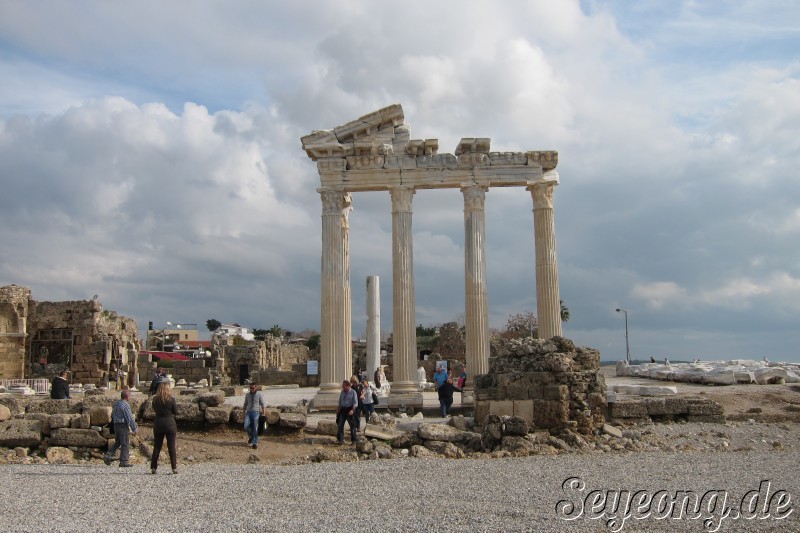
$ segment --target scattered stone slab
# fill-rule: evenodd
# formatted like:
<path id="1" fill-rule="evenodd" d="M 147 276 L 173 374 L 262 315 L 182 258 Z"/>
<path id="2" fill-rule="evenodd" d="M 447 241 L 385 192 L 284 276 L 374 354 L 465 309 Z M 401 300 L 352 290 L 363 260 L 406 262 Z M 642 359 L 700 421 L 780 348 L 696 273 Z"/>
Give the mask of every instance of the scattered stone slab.
<path id="1" fill-rule="evenodd" d="M 623 434 L 622 430 L 613 426 L 609 424 L 604 424 L 602 427 L 604 433 L 617 438 L 622 438 Z"/>
<path id="2" fill-rule="evenodd" d="M 337 436 L 338 428 L 335 422 L 330 420 L 319 420 L 315 432 L 320 435 L 324 435 Z"/>
<path id="3" fill-rule="evenodd" d="M 455 442 L 462 442 L 465 438 L 464 432 L 459 430 L 452 426 L 441 424 L 422 423 L 417 427 L 417 432 L 420 437 L 425 440 Z"/>
<path id="4" fill-rule="evenodd" d="M 385 440 L 392 440 L 398 436 L 398 432 L 377 427 L 367 424 L 364 430 L 364 436 Z"/>
<path id="5" fill-rule="evenodd" d="M 39 445 L 41 441 L 41 429 L 42 425 L 40 421 L 27 419 L 11 419 L 0 423 L 0 446 L 12 448 L 17 447 L 34 447 Z"/>
<path id="6" fill-rule="evenodd" d="M 8 420 L 12 417 L 11 411 L 8 407 L 4 405 L 0 405 L 0 422 L 2 422 Z"/>
<path id="7" fill-rule="evenodd" d="M 423 441 L 416 432 L 406 432 L 399 435 L 392 440 L 392 447 L 398 449 L 405 449 L 410 448 L 416 445 L 421 445 Z"/>
<path id="8" fill-rule="evenodd" d="M 281 415 L 281 411 L 277 408 L 266 408 L 265 411 L 266 422 L 270 425 L 276 425 L 280 423 Z"/>
<path id="9" fill-rule="evenodd" d="M 51 431 L 49 442 L 50 445 L 70 447 L 71 446 L 93 448 L 99 448 L 107 445 L 108 441 L 97 432 L 90 429 L 60 428 Z"/>
<path id="10" fill-rule="evenodd" d="M 220 405 L 222 406 L 208 407 L 204 410 L 205 421 L 211 424 L 226 424 L 230 419 L 231 413 L 233 409 L 233 406 Z"/>
<path id="11" fill-rule="evenodd" d="M 285 428 L 297 430 L 304 428 L 306 424 L 306 415 L 299 413 L 280 413 L 280 417 L 279 426 Z"/>
<path id="12" fill-rule="evenodd" d="M 197 395 L 198 401 L 205 403 L 209 407 L 217 407 L 225 403 L 225 393 L 222 391 L 204 391 Z"/>
<path id="13" fill-rule="evenodd" d="M 0 405 L 6 406 L 10 411 L 12 416 L 24 414 L 30 402 L 30 399 L 20 396 L 12 394 L 2 394 L 0 397 Z"/>
<path id="14" fill-rule="evenodd" d="M 527 435 L 529 431 L 529 425 L 524 418 L 513 416 L 504 420 L 503 434 L 510 436 L 518 436 L 523 437 Z"/>
<path id="15" fill-rule="evenodd" d="M 45 413 L 49 414 L 64 413 L 71 413 L 80 412 L 81 408 L 81 401 L 76 399 L 64 399 L 60 400 L 50 399 L 44 399 L 40 400 L 32 400 L 28 406 L 27 411 L 33 413 Z"/>
<path id="16" fill-rule="evenodd" d="M 91 425 L 96 426 L 101 426 L 106 425 L 111 423 L 112 407 L 108 406 L 106 407 L 97 407 L 92 410 L 90 416 L 90 421 Z"/>

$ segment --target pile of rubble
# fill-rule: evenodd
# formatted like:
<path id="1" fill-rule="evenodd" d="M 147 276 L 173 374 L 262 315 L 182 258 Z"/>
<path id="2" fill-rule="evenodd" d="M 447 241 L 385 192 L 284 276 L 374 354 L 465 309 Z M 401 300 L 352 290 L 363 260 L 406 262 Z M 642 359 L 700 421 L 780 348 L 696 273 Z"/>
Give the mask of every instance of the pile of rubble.
<path id="1" fill-rule="evenodd" d="M 106 395 L 99 391 L 92 395 L 88 394 L 81 399 L 56 400 L 16 395 L 0 395 L 0 449 L 7 448 L 20 458 L 28 457 L 28 450 L 36 449 L 47 457 L 49 462 L 58 461 L 61 453 L 65 456 L 99 457 L 99 450 L 105 448 L 113 438 L 110 428 L 112 405 L 117 399 L 117 395 Z M 241 427 L 245 418 L 242 408 L 225 403 L 225 391 L 186 389 L 176 396 L 178 426 L 210 426 L 230 423 Z M 302 406 L 283 406 L 266 409 L 267 424 L 281 432 L 295 432 L 303 429 L 306 424 L 306 408 Z M 137 420 L 152 421 L 155 416 L 150 399 L 140 394 L 132 394 L 129 401 L 133 412 L 138 413 Z M 54 448 L 66 449 L 61 452 L 50 452 Z"/>
<path id="2" fill-rule="evenodd" d="M 475 381 L 475 419 L 482 422 L 487 415 L 514 416 L 523 418 L 529 425 L 545 429 L 559 429 L 576 425 L 579 432 L 586 435 L 594 433 L 601 427 L 604 421 L 602 413 L 606 407 L 606 386 L 603 375 L 599 372 L 600 364 L 600 353 L 592 348 L 576 347 L 571 340 L 561 337 L 543 339 L 527 338 L 501 341 L 493 347 L 496 355 L 489 360 L 489 370 L 487 374 L 478 376 Z"/>

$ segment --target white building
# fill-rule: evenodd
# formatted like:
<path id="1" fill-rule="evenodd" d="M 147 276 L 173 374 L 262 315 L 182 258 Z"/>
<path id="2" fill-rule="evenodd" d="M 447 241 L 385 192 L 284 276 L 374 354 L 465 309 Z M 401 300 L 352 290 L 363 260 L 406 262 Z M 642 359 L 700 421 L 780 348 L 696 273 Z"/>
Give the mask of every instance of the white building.
<path id="1" fill-rule="evenodd" d="M 235 323 L 231 325 L 224 324 L 212 333 L 212 340 L 217 340 L 217 343 L 225 344 L 230 339 L 238 335 L 247 341 L 251 341 L 255 340 L 255 336 L 249 328 L 243 327 Z"/>

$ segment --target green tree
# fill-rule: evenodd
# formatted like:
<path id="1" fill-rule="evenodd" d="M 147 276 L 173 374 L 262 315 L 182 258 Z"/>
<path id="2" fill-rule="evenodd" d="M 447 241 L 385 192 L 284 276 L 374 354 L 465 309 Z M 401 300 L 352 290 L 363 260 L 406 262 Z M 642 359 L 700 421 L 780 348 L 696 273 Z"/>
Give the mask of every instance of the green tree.
<path id="1" fill-rule="evenodd" d="M 253 331 L 252 329 L 254 337 L 258 340 L 265 340 L 266 335 L 270 332 L 270 330 L 264 329 L 254 328 Z"/>
<path id="2" fill-rule="evenodd" d="M 457 322 L 449 322 L 439 326 L 439 334 L 436 345 L 436 352 L 440 354 L 444 359 L 457 359 L 462 360 L 465 358 L 466 350 L 464 332 Z"/>
<path id="3" fill-rule="evenodd" d="M 428 327 L 425 327 L 419 324 L 416 328 L 416 337 L 431 337 L 435 335 L 436 328 L 432 326 Z"/>
<path id="4" fill-rule="evenodd" d="M 319 334 L 315 334 L 308 338 L 308 339 L 305 344 L 311 350 L 315 350 L 319 348 L 320 342 L 320 336 Z"/>
<path id="5" fill-rule="evenodd" d="M 221 327 L 221 322 L 217 320 L 212 318 L 207 320 L 206 323 L 207 328 L 210 332 L 214 332 L 215 331 Z"/>
<path id="6" fill-rule="evenodd" d="M 250 344 L 240 335 L 237 334 L 233 336 L 233 345 L 236 346 L 242 346 Z"/>
<path id="7" fill-rule="evenodd" d="M 560 300 L 560 317 L 562 322 L 568 322 L 570 318 L 570 313 L 569 309 L 565 305 L 563 300 Z"/>

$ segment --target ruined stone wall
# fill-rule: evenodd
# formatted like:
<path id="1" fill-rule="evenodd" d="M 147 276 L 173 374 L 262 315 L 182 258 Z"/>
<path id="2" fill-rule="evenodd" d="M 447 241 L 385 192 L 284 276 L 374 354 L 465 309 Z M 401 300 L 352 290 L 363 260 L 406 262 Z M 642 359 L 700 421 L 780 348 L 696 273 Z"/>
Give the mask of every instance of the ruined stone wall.
<path id="1" fill-rule="evenodd" d="M 62 369 L 70 370 L 72 383 L 91 383 L 102 385 L 108 380 L 113 382 L 117 379 L 116 372 L 121 369 L 130 375 L 136 372 L 136 354 L 139 349 L 138 329 L 134 320 L 119 315 L 112 311 L 103 310 L 102 304 L 97 300 L 86 301 L 38 302 L 31 310 L 28 323 L 29 345 L 29 357 L 26 363 L 26 374 L 30 377 L 44 377 L 51 379 Z"/>
<path id="2" fill-rule="evenodd" d="M 20 286 L 12 285 L 10 286 L 0 287 L 0 379 L 18 379 L 23 377 L 25 354 L 26 326 L 28 311 L 31 299 L 31 290 Z"/>
<path id="3" fill-rule="evenodd" d="M 475 421 L 481 423 L 488 414 L 520 416 L 536 427 L 550 429 L 571 428 L 587 435 L 596 431 L 603 423 L 602 411 L 606 408 L 605 381 L 599 370 L 600 356 L 598 351 L 590 348 L 576 347 L 571 340 L 561 337 L 554 337 L 548 340 L 529 338 L 508 340 L 498 343 L 496 356 L 489 359 L 489 373 L 475 378 Z"/>

